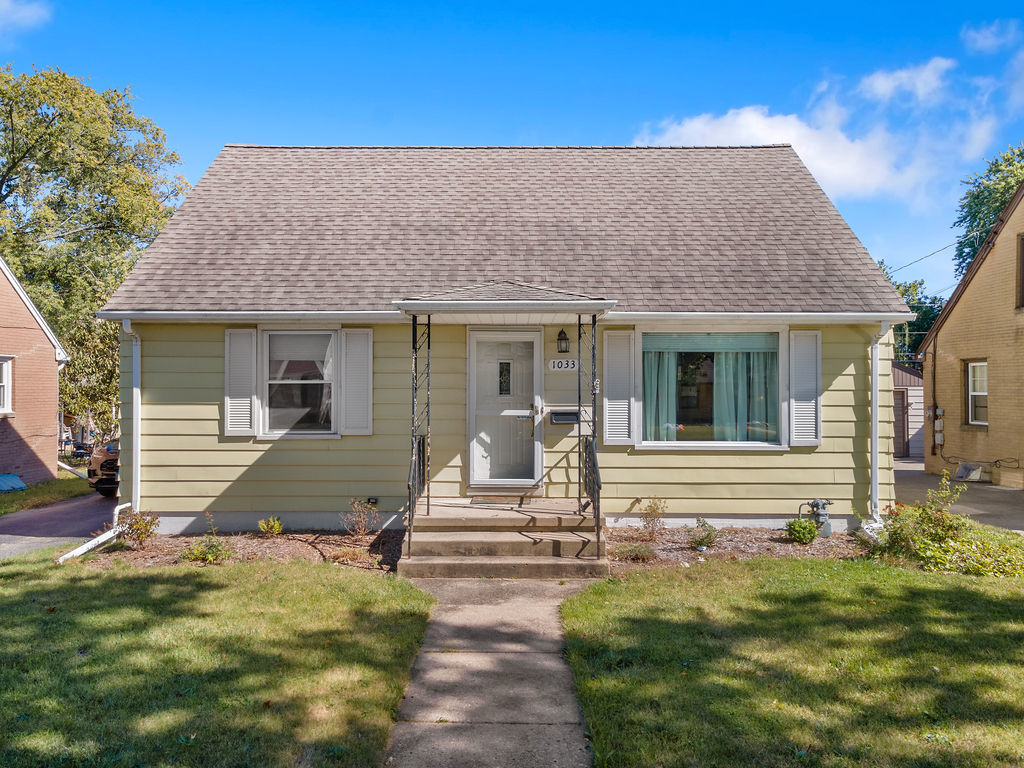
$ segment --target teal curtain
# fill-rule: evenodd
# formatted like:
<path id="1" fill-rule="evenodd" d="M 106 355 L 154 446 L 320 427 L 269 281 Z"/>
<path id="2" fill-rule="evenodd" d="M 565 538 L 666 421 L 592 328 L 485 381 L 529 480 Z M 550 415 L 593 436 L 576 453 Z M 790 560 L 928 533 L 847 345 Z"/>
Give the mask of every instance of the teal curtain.
<path id="1" fill-rule="evenodd" d="M 650 352 L 644 351 L 643 356 L 643 410 L 644 418 L 643 431 L 645 440 L 662 441 L 672 441 L 676 439 L 676 407 L 677 403 L 676 382 L 676 352 Z"/>
<path id="2" fill-rule="evenodd" d="M 737 441 L 773 441 L 777 439 L 779 401 L 778 396 L 777 352 L 716 352 L 714 359 L 714 388 L 713 392 L 714 440 Z"/>

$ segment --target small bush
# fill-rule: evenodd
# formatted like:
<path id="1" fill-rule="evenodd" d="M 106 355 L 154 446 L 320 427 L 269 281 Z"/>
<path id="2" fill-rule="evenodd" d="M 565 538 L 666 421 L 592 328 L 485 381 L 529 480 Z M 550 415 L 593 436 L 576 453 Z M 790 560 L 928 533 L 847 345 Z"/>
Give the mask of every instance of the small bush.
<path id="1" fill-rule="evenodd" d="M 689 534 L 689 544 L 695 548 L 700 547 L 710 547 L 716 542 L 718 535 L 718 530 L 705 519 L 699 516 L 696 520 L 696 526 Z"/>
<path id="2" fill-rule="evenodd" d="M 118 523 L 122 530 L 120 536 L 140 550 L 144 548 L 145 542 L 155 536 L 159 525 L 159 517 L 156 513 L 131 510 L 119 516 Z"/>
<path id="3" fill-rule="evenodd" d="M 640 515 L 641 521 L 641 527 L 644 538 L 650 541 L 656 541 L 659 535 L 665 528 L 664 517 L 667 507 L 665 500 L 658 497 L 651 497 L 641 509 Z"/>
<path id="4" fill-rule="evenodd" d="M 360 499 L 352 498 L 350 501 L 351 511 L 341 512 L 342 525 L 347 532 L 360 538 L 364 537 L 371 531 L 376 530 L 379 526 L 380 516 L 376 506 Z"/>
<path id="5" fill-rule="evenodd" d="M 258 527 L 261 533 L 271 536 L 280 535 L 283 531 L 283 525 L 279 517 L 273 516 L 267 519 L 258 520 Z"/>
<path id="6" fill-rule="evenodd" d="M 179 555 L 180 560 L 210 564 L 219 563 L 229 558 L 233 552 L 217 535 L 217 530 L 211 513 L 206 510 L 205 515 L 207 519 L 209 530 L 207 534 L 184 549 Z"/>
<path id="7" fill-rule="evenodd" d="M 943 473 L 938 490 L 928 492 L 928 501 L 920 505 L 897 504 L 886 508 L 881 541 L 875 553 L 895 555 L 917 563 L 925 570 L 945 571 L 976 575 L 1024 577 L 1024 539 L 1017 535 L 980 525 L 965 516 L 953 513 L 950 509 L 966 486 L 950 484 L 948 471 Z"/>
<path id="8" fill-rule="evenodd" d="M 350 565 L 357 565 L 370 564 L 379 565 L 380 558 L 369 553 L 364 549 L 360 547 L 348 546 L 337 547 L 331 554 L 330 559 L 336 563 Z"/>
<path id="9" fill-rule="evenodd" d="M 180 553 L 179 558 L 185 561 L 212 564 L 220 563 L 230 557 L 232 552 L 220 538 L 214 535 L 207 534 L 188 546 Z"/>
<path id="10" fill-rule="evenodd" d="M 813 520 L 806 518 L 798 518 L 787 521 L 786 529 L 790 538 L 797 543 L 809 545 L 817 538 L 819 530 L 817 525 Z"/>
<path id="11" fill-rule="evenodd" d="M 609 548 L 609 553 L 613 559 L 621 561 L 642 562 L 646 563 L 655 560 L 657 556 L 653 547 L 646 543 L 624 542 L 616 544 Z"/>

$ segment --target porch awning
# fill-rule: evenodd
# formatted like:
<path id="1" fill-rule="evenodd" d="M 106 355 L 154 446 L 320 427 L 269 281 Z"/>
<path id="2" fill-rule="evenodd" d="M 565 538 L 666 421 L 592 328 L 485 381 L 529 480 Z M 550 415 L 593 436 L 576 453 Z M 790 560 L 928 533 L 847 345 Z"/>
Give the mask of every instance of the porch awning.
<path id="1" fill-rule="evenodd" d="M 595 315 L 602 316 L 615 306 L 615 300 L 583 295 L 555 288 L 533 285 L 511 280 L 494 280 L 483 283 L 454 289 L 435 294 L 412 297 L 395 301 L 394 305 L 407 315 L 431 315 L 431 322 L 456 324 L 477 323 L 518 324 L 546 324 L 575 322 L 578 315 Z"/>

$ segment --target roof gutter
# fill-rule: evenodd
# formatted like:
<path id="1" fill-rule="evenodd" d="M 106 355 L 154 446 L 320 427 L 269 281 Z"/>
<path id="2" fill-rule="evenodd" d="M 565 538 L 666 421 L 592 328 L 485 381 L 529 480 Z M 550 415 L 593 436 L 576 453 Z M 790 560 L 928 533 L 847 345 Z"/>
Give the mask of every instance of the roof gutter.
<path id="1" fill-rule="evenodd" d="M 905 312 L 644 312 L 610 311 L 604 317 L 605 322 L 653 322 L 704 321 L 708 322 L 723 321 L 747 321 L 759 323 L 773 322 L 781 324 L 838 325 L 871 324 L 882 322 L 895 323 L 909 322 L 917 316 L 914 312 Z"/>
<path id="2" fill-rule="evenodd" d="M 201 323 L 222 322 L 309 321 L 365 322 L 381 323 L 404 322 L 406 318 L 402 312 L 394 310 L 376 311 L 178 311 L 156 310 L 101 310 L 96 315 L 99 319 L 116 321 Z"/>

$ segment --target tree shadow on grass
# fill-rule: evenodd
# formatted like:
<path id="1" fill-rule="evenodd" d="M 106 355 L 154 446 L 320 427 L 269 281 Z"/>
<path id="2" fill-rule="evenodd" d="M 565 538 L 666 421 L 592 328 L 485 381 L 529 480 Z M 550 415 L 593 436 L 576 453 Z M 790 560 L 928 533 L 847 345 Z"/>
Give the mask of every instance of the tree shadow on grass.
<path id="1" fill-rule="evenodd" d="M 6 767 L 59 765 L 170 766 L 377 765 L 427 620 L 430 601 L 404 582 L 347 573 L 315 562 L 273 566 L 246 563 L 220 568 L 185 568 L 96 572 L 79 565 L 59 571 L 38 562 L 10 561 L 0 566 L 0 734 L 0 763 Z"/>
<path id="2" fill-rule="evenodd" d="M 823 587 L 810 583 L 778 589 L 767 580 L 758 591 L 729 598 L 725 610 L 702 610 L 695 599 L 684 610 L 620 610 L 597 638 L 570 631 L 567 649 L 599 765 L 758 766 L 770 765 L 875 766 L 1018 766 L 1024 759 L 1024 601 L 1022 593 L 977 588 L 936 578 L 902 578 L 898 575 L 881 583 L 859 582 Z M 680 576 L 677 589 L 699 591 L 702 585 Z"/>

